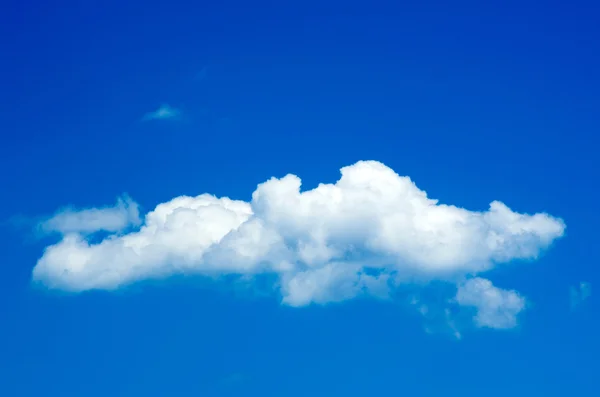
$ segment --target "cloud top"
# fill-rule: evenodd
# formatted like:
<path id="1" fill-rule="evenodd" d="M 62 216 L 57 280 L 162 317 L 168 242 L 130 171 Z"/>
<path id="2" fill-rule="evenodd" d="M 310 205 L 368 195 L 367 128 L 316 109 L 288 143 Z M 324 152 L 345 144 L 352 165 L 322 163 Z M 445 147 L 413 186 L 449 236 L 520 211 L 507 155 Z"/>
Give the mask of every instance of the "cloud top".
<path id="1" fill-rule="evenodd" d="M 564 233 L 564 221 L 544 213 L 530 215 L 515 212 L 499 201 L 493 201 L 487 211 L 479 212 L 439 203 L 417 187 L 410 178 L 400 176 L 383 164 L 375 161 L 360 161 L 341 169 L 341 178 L 334 184 L 320 184 L 316 189 L 301 191 L 301 179 L 294 175 L 271 179 L 259 185 L 248 202 L 205 194 L 193 197 L 182 196 L 160 204 L 146 215 L 140 228 L 130 233 L 112 235 L 98 242 L 92 242 L 76 228 L 63 228 L 63 239 L 46 249 L 33 271 L 33 279 L 50 287 L 73 291 L 96 289 L 113 289 L 142 279 L 164 277 L 174 274 L 197 274 L 211 276 L 234 274 L 249 276 L 265 273 L 277 274 L 283 303 L 294 306 L 340 301 L 364 294 L 384 296 L 411 277 L 451 281 L 468 274 L 477 274 L 514 259 L 533 259 Z M 480 324 L 507 326 L 499 317 L 518 313 L 521 300 L 511 292 L 505 293 L 479 279 L 473 279 L 460 287 L 457 299 L 465 305 L 474 304 L 481 298 L 496 309 L 487 310 L 476 305 Z"/>

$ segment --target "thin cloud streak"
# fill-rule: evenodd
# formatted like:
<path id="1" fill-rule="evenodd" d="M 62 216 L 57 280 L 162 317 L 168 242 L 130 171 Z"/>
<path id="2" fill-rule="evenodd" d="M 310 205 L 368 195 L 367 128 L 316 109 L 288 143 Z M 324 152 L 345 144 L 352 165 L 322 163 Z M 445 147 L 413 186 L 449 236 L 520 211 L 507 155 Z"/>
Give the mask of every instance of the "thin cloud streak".
<path id="1" fill-rule="evenodd" d="M 586 282 L 580 282 L 578 286 L 570 288 L 570 298 L 571 308 L 574 309 L 580 305 L 591 296 L 592 291 L 590 283 Z"/>
<path id="2" fill-rule="evenodd" d="M 181 118 L 181 111 L 175 108 L 174 108 L 167 104 L 162 104 L 157 110 L 147 113 L 142 117 L 142 121 L 163 120 L 175 120 Z"/>

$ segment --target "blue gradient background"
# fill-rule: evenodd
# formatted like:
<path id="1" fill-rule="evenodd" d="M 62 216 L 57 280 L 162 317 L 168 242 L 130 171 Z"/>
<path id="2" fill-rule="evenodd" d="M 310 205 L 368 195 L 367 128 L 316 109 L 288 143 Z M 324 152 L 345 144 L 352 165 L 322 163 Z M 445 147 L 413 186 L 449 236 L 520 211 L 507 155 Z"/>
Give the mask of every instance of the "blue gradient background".
<path id="1" fill-rule="evenodd" d="M 345 1 L 260 2 L 100 1 L 19 2 L 4 0 L 0 9 L 0 220 L 0 396 L 358 396 L 399 395 L 422 396 L 600 396 L 598 299 L 593 295 L 573 311 L 569 302 L 569 286 L 585 281 L 598 285 L 599 174 L 600 6 L 592 2 L 435 2 L 374 3 Z M 282 307 L 276 299 L 246 296 L 230 289 L 176 279 L 133 287 L 125 291 L 67 296 L 30 287 L 31 270 L 48 241 L 34 238 L 29 229 L 33 217 L 48 214 L 69 203 L 81 207 L 112 204 L 119 193 L 127 192 L 147 210 L 177 195 L 210 193 L 248 200 L 257 183 L 292 172 L 302 178 L 305 189 L 338 179 L 339 168 L 362 159 L 375 159 L 410 177 L 433 198 L 473 210 L 483 210 L 496 198 L 519 212 L 546 211 L 565 220 L 568 234 L 538 261 L 505 266 L 490 275 L 496 285 L 518 289 L 533 303 L 516 331 L 471 331 L 460 341 L 423 332 L 423 319 L 403 305 L 365 300 L 297 309 Z M 140 123 L 141 116 L 165 102 L 183 111 L 183 120 Z"/>

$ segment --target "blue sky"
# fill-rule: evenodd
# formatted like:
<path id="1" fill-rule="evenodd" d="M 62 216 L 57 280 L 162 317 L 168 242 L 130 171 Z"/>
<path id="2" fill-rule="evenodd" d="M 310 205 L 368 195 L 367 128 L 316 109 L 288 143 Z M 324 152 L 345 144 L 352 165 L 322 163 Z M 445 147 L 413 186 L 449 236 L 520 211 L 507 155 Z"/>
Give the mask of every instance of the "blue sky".
<path id="1" fill-rule="evenodd" d="M 472 2 L 421 2 L 417 5 L 315 2 L 265 4 L 83 1 L 24 3 L 4 1 L 0 15 L 0 132 L 1 195 L 0 200 L 0 394 L 15 396 L 352 396 L 399 394 L 419 396 L 533 396 L 595 395 L 600 391 L 598 330 L 596 227 L 600 221 L 594 202 L 598 194 L 599 10 L 592 2 L 508 2 L 495 6 Z"/>

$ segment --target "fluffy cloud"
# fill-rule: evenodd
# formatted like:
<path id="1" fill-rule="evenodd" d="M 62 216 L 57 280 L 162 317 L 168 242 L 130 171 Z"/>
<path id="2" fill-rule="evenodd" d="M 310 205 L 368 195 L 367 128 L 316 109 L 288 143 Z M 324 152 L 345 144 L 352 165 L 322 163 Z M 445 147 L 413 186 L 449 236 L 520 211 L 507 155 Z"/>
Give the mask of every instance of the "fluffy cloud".
<path id="1" fill-rule="evenodd" d="M 591 284 L 586 282 L 582 282 L 576 287 L 571 287 L 570 290 L 571 307 L 574 308 L 578 306 L 591 295 Z"/>
<path id="2" fill-rule="evenodd" d="M 476 277 L 468 280 L 459 286 L 455 301 L 460 305 L 475 308 L 477 312 L 475 318 L 476 326 L 500 329 L 512 328 L 517 325 L 517 315 L 526 308 L 526 300 L 513 290 L 506 290 L 495 287 L 492 282 L 484 278 Z"/>
<path id="3" fill-rule="evenodd" d="M 163 104 L 156 110 L 148 113 L 143 116 L 142 121 L 161 120 L 173 119 L 177 119 L 181 116 L 181 112 L 179 110 L 172 107 L 167 104 Z"/>
<path id="4" fill-rule="evenodd" d="M 516 259 L 533 259 L 564 233 L 565 225 L 561 220 L 544 213 L 529 215 L 515 212 L 499 201 L 493 201 L 487 211 L 478 212 L 440 203 L 430 198 L 407 177 L 401 177 L 380 162 L 361 161 L 341 169 L 341 178 L 334 184 L 320 184 L 317 188 L 301 192 L 301 179 L 294 175 L 271 179 L 259 185 L 248 202 L 204 194 L 194 197 L 182 196 L 161 204 L 147 214 L 140 228 L 130 233 L 110 236 L 99 242 L 92 242 L 75 228 L 65 229 L 62 240 L 46 249 L 33 271 L 34 279 L 50 287 L 74 291 L 94 289 L 113 289 L 138 280 L 180 273 L 214 276 L 229 274 L 249 276 L 265 273 L 277 274 L 283 303 L 295 306 L 344 300 L 363 294 L 384 296 L 393 288 L 409 279 L 452 281 L 463 275 L 482 273 L 498 264 Z M 477 306 L 481 325 L 502 323 L 497 316 L 515 313 L 519 300 L 476 278 L 461 286 L 457 299 L 467 306 L 474 295 L 485 298 L 489 307 Z"/>
<path id="5" fill-rule="evenodd" d="M 53 216 L 39 224 L 39 229 L 45 233 L 58 232 L 64 235 L 76 233 L 83 234 L 88 234 L 99 231 L 113 232 L 119 232 L 131 226 L 136 226 L 141 223 L 138 205 L 128 197 L 118 198 L 116 205 L 112 207 L 96 208 L 81 210 L 70 208 L 66 208 L 59 211 Z"/>

